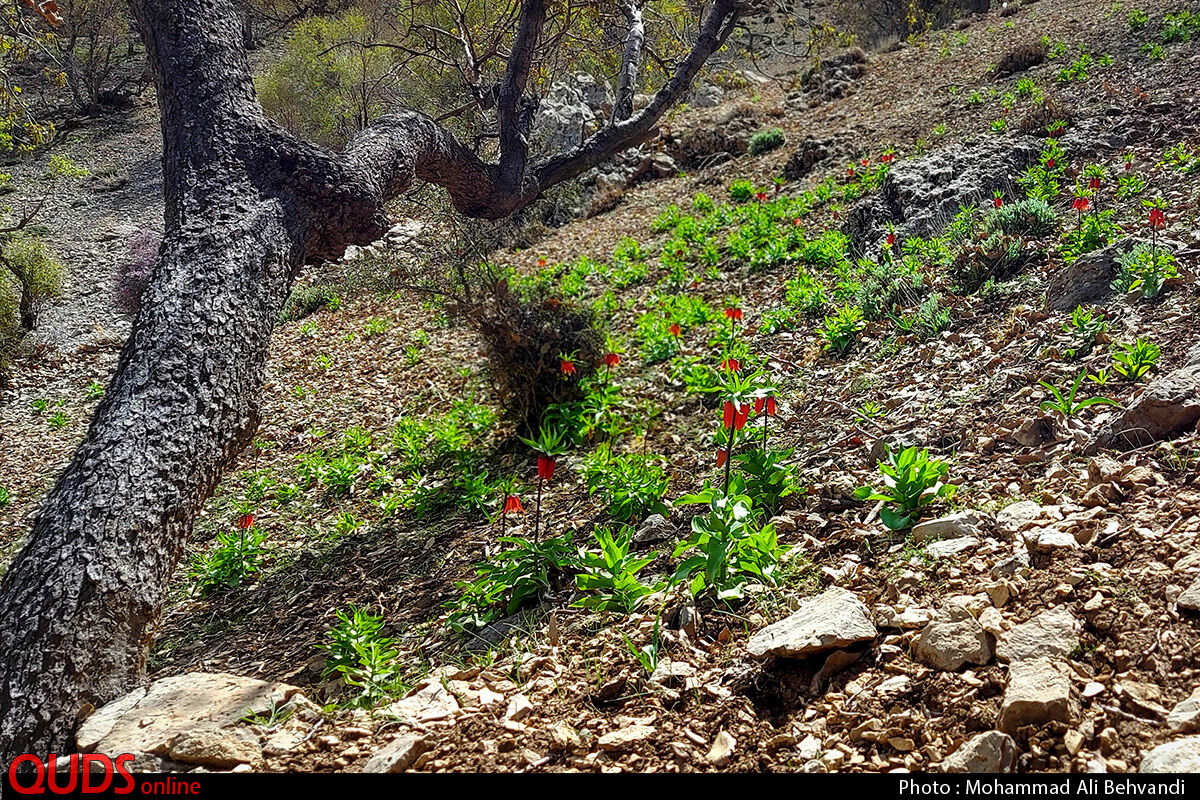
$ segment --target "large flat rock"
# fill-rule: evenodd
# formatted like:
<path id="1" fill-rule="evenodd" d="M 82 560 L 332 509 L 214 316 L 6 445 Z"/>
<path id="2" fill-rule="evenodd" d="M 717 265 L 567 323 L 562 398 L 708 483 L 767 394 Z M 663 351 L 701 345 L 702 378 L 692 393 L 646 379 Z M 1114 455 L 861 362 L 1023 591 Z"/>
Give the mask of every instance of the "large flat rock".
<path id="1" fill-rule="evenodd" d="M 271 710 L 287 702 L 300 689 L 287 684 L 262 681 L 226 673 L 190 673 L 158 680 L 100 708 L 85 720 L 75 737 L 79 751 L 110 754 L 141 753 L 163 756 L 168 754 L 172 740 L 180 734 L 187 734 L 199 729 L 217 729 L 233 725 L 248 714 L 269 714 Z"/>
<path id="2" fill-rule="evenodd" d="M 757 658 L 772 657 L 802 658 L 829 650 L 845 647 L 875 638 L 877 631 L 866 606 L 852 593 L 839 587 L 831 587 L 821 594 L 802 600 L 799 609 L 788 617 L 764 628 L 754 634 L 748 644 L 749 653 Z"/>

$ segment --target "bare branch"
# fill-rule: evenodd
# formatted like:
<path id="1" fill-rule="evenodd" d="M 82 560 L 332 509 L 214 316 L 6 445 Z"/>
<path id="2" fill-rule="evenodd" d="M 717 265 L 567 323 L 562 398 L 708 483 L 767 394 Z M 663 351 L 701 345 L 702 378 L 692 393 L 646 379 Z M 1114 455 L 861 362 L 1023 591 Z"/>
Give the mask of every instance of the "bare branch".
<path id="1" fill-rule="evenodd" d="M 500 153 L 499 176 L 502 184 L 511 191 L 518 190 L 524 182 L 529 152 L 528 130 L 532 117 L 532 104 L 526 100 L 525 93 L 537 43 L 546 17 L 545 0 L 524 0 L 513 43 L 513 50 L 507 64 L 505 75 L 500 87 L 498 99 L 498 110 L 500 133 Z"/>

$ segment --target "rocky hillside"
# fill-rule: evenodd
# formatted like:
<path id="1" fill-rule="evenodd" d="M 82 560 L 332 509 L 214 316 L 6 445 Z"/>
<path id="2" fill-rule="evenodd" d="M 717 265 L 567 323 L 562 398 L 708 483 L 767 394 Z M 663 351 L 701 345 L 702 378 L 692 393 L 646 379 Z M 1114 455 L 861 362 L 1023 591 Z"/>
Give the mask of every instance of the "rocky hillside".
<path id="1" fill-rule="evenodd" d="M 746 74 L 720 92 L 702 88 L 644 153 L 593 174 L 585 214 L 525 249 L 494 254 L 517 292 L 592 311 L 609 337 L 597 364 L 551 352 L 580 391 L 543 420 L 563 437 L 537 453 L 517 438 L 477 329 L 421 295 L 320 288 L 333 275 L 400 275 L 443 234 L 419 221 L 308 282 L 313 314 L 279 326 L 259 432 L 196 526 L 150 666 L 152 684 L 92 715 L 78 735 L 82 748 L 137 753 L 144 769 L 443 771 L 937 771 L 1112 772 L 1200 770 L 1200 449 L 1200 330 L 1195 273 L 1200 260 L 1200 113 L 1187 92 L 1200 82 L 1200 17 L 1158 0 L 1135 5 L 1017 2 L 881 52 L 852 51 L 770 81 Z M 52 342 L 17 365 L 1 406 L 0 554 L 17 548 L 39 498 L 79 438 L 116 354 L 110 336 Z M 95 271 L 107 227 L 83 224 L 64 236 Z M 133 178 L 136 161 L 99 139 L 79 151 Z M 567 124 L 598 100 L 567 86 L 554 112 Z M 143 225 L 146 213 L 132 210 L 113 225 Z"/>

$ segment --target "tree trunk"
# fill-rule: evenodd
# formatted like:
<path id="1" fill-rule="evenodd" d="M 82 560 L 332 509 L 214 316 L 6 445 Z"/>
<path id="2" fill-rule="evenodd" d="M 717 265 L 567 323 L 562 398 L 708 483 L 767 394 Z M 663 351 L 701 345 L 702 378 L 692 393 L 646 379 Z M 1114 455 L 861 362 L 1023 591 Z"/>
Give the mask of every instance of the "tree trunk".
<path id="1" fill-rule="evenodd" d="M 361 132 L 342 154 L 331 154 L 294 138 L 266 119 L 256 100 L 242 42 L 243 22 L 232 0 L 132 0 L 156 84 L 164 143 L 165 240 L 113 380 L 68 468 L 49 492 L 26 543 L 0 582 L 0 765 L 21 753 L 70 752 L 78 720 L 141 682 L 165 591 L 196 516 L 232 457 L 249 442 L 258 423 L 259 401 L 270 338 L 294 277 L 305 260 L 339 255 L 347 244 L 375 242 L 388 230 L 385 204 L 419 177 L 445 187 L 461 212 L 491 219 L 505 216 L 533 201 L 546 186 L 577 176 L 604 158 L 646 139 L 659 116 L 684 92 L 705 58 L 725 41 L 738 15 L 736 0 L 715 0 L 694 50 L 647 110 L 606 128 L 579 148 L 526 169 L 528 52 L 514 52 L 499 114 L 507 147 L 498 164 L 487 164 L 430 118 L 409 111 L 391 114 Z M 515 50 L 534 47 L 544 17 L 541 0 L 525 0 Z"/>

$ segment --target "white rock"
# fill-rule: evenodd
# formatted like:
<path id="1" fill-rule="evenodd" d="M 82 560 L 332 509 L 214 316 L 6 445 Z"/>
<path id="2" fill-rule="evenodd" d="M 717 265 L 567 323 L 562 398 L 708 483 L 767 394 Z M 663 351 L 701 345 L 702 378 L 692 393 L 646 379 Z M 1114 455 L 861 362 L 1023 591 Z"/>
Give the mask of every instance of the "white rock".
<path id="1" fill-rule="evenodd" d="M 917 660 L 934 668 L 946 671 L 956 671 L 966 663 L 985 665 L 992 657 L 992 648 L 987 634 L 967 609 L 958 604 L 948 603 L 922 632 L 914 646 L 914 654 Z"/>
<path id="2" fill-rule="evenodd" d="M 867 608 L 853 593 L 839 587 L 831 587 L 817 596 L 801 600 L 799 609 L 788 617 L 756 632 L 748 642 L 748 652 L 755 657 L 782 657 L 799 658 L 873 639 L 877 633 Z"/>
<path id="3" fill-rule="evenodd" d="M 1011 736 L 999 731 L 989 731 L 977 735 L 968 740 L 942 761 L 941 768 L 945 773 L 1011 773 L 1016 755 L 1016 745 Z"/>
<path id="4" fill-rule="evenodd" d="M 1181 609 L 1200 612 L 1200 577 L 1197 577 L 1177 599 L 1177 606 Z"/>
<path id="5" fill-rule="evenodd" d="M 1063 606 L 1037 614 L 1026 622 L 1015 626 L 1001 637 L 996 650 L 998 660 L 1011 662 L 1044 657 L 1059 657 L 1067 655 L 1078 646 L 1078 635 L 1082 625 Z"/>
<path id="6" fill-rule="evenodd" d="M 1041 724 L 1052 721 L 1071 722 L 1076 716 L 1076 709 L 1071 697 L 1071 683 L 1064 670 L 1047 657 L 1016 662 L 1011 665 L 1008 686 L 1002 701 L 998 726 L 1002 731 L 1012 734 L 1021 726 Z"/>
<path id="7" fill-rule="evenodd" d="M 978 513 L 973 511 L 960 511 L 948 516 L 922 522 L 914 526 L 912 530 L 913 541 L 919 544 L 931 539 L 945 540 L 979 535 L 982 521 Z"/>
<path id="8" fill-rule="evenodd" d="M 1189 696 L 1174 706 L 1167 716 L 1167 723 L 1171 732 L 1176 734 L 1187 733 L 1194 733 L 1200 730 L 1200 686 L 1197 686 Z"/>
<path id="9" fill-rule="evenodd" d="M 722 730 L 715 738 L 711 747 L 705 758 L 708 763 L 717 766 L 727 766 L 736 747 L 736 739 L 726 731 Z"/>
<path id="10" fill-rule="evenodd" d="M 1193 773 L 1200 772 L 1200 736 L 1189 736 L 1161 745 L 1146 753 L 1141 762 L 1139 771 L 1143 773 Z"/>
<path id="11" fill-rule="evenodd" d="M 371 758 L 361 770 L 365 773 L 398 773 L 407 770 L 428 748 L 428 738 L 422 735 L 405 734 L 395 739 Z"/>

